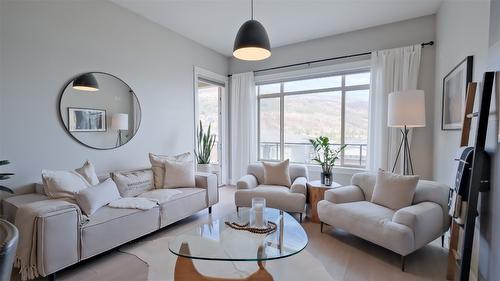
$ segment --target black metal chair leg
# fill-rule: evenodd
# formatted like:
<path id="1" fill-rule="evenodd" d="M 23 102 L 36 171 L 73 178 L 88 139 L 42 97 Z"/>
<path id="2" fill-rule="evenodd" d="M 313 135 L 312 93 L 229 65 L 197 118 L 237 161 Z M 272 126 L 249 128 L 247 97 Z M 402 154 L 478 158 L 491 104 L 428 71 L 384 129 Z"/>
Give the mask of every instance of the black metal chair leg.
<path id="1" fill-rule="evenodd" d="M 322 222 L 320 222 L 320 229 L 321 233 L 323 233 L 323 229 L 324 223 Z"/>
<path id="2" fill-rule="evenodd" d="M 239 212 L 239 206 L 236 206 L 236 212 Z"/>
<path id="3" fill-rule="evenodd" d="M 301 224 L 302 222 L 303 215 L 301 212 L 299 215 L 300 221 Z"/>
<path id="4" fill-rule="evenodd" d="M 401 255 L 401 269 L 404 273 L 405 269 L 405 258 L 406 256 Z"/>
<path id="5" fill-rule="evenodd" d="M 443 248 L 444 246 L 445 237 L 444 233 L 441 237 L 441 242 Z"/>
<path id="6" fill-rule="evenodd" d="M 211 214 L 212 212 L 212 207 L 210 207 L 212 206 L 208 207 L 208 213 Z"/>

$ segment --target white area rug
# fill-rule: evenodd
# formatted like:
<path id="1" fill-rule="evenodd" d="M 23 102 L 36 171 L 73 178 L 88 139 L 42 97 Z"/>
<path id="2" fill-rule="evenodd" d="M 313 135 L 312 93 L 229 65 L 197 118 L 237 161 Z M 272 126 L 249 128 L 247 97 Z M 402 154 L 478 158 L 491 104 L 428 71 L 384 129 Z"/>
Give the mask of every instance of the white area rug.
<path id="1" fill-rule="evenodd" d="M 120 251 L 134 255 L 143 261 L 148 265 L 148 281 L 173 281 L 174 268 L 177 256 L 171 253 L 168 248 L 168 243 L 171 237 L 163 237 L 156 240 L 141 242 L 121 247 Z M 314 257 L 307 251 L 303 250 L 302 252 L 290 257 L 266 262 L 266 268 L 273 276 L 275 281 L 302 281 L 306 280 L 313 281 L 333 281 L 319 260 Z M 256 262 L 231 262 L 194 260 L 195 266 L 202 274 L 213 277 L 238 278 L 246 277 L 258 269 Z"/>

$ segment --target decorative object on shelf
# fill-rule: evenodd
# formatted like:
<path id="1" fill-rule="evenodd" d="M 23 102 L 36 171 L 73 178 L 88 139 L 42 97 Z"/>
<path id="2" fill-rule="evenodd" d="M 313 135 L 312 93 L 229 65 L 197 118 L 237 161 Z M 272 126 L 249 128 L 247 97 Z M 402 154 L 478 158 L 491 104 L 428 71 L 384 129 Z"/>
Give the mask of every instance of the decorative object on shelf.
<path id="1" fill-rule="evenodd" d="M 251 0 L 251 19 L 245 22 L 239 29 L 234 42 L 233 52 L 233 56 L 241 60 L 254 61 L 263 60 L 271 56 L 269 37 L 264 27 L 261 23 L 254 19 L 254 9 L 253 0 Z"/>
<path id="2" fill-rule="evenodd" d="M 118 147 L 122 145 L 123 145 L 123 141 L 122 134 L 123 131 L 128 131 L 129 127 L 129 125 L 128 114 L 122 113 L 117 113 L 112 116 L 111 123 L 111 129 L 114 130 L 118 131 L 117 138 L 116 146 Z"/>
<path id="3" fill-rule="evenodd" d="M 400 128 L 402 136 L 398 151 L 391 171 L 394 173 L 402 150 L 403 172 L 404 175 L 414 174 L 413 165 L 411 157 L 409 142 L 408 138 L 409 128 L 425 127 L 426 123 L 425 108 L 425 95 L 423 90 L 410 90 L 404 91 L 390 93 L 388 97 L 388 118 L 387 122 L 388 127 Z"/>
<path id="4" fill-rule="evenodd" d="M 125 144 L 133 138 L 139 129 L 141 118 L 141 109 L 137 97 L 130 87 L 122 80 L 115 76 L 107 73 L 99 72 L 78 74 L 76 77 L 67 82 L 60 95 L 59 104 L 60 119 L 62 124 L 70 136 L 81 144 L 94 149 L 102 150 L 113 149 Z M 82 92 L 81 89 L 75 88 L 75 85 L 82 85 L 83 77 L 87 77 L 86 80 L 95 80 L 95 86 L 99 88 L 98 94 L 87 94 Z M 108 131 L 108 127 L 113 129 Z M 121 131 L 127 131 L 125 134 Z M 120 122 L 119 127 L 117 122 Z"/>
<path id="5" fill-rule="evenodd" d="M 70 132 L 106 132 L 106 110 L 96 109 L 82 108 L 78 108 L 68 107 L 68 124 Z"/>
<path id="6" fill-rule="evenodd" d="M 92 92 L 99 91 L 99 85 L 96 79 L 92 73 L 86 73 L 79 76 L 74 80 L 73 81 L 72 85 L 73 89 L 83 91 L 88 91 Z"/>
<path id="7" fill-rule="evenodd" d="M 205 172 L 210 173 L 211 171 L 211 166 L 210 161 L 211 153 L 215 144 L 216 140 L 216 136 L 211 133 L 211 124 L 208 125 L 207 133 L 204 131 L 203 126 L 200 119 L 197 140 L 197 148 L 194 152 L 197 159 L 197 170 L 201 172 Z"/>
<path id="8" fill-rule="evenodd" d="M 468 56 L 450 71 L 443 79 L 442 108 L 442 119 L 441 130 L 460 130 L 462 127 L 466 97 L 468 83 L 472 81 L 473 56 Z"/>
<path id="9" fill-rule="evenodd" d="M 265 219 L 265 215 L 264 217 L 266 206 L 266 198 L 256 197 L 252 199 L 252 207 L 250 211 L 250 226 L 256 228 L 262 229 L 267 227 L 267 222 Z"/>
<path id="10" fill-rule="evenodd" d="M 332 169 L 335 165 L 336 160 L 338 160 L 340 155 L 347 146 L 346 144 L 342 145 L 337 149 L 332 149 L 329 138 L 324 136 L 319 137 L 314 139 L 309 140 L 313 147 L 315 152 L 315 157 L 311 160 L 317 163 L 322 167 L 321 179 L 321 183 L 330 186 L 333 182 L 333 178 Z"/>
<path id="11" fill-rule="evenodd" d="M 0 180 L 5 180 L 9 179 L 12 175 L 15 175 L 12 173 L 0 173 Z M 0 191 L 4 191 L 9 193 L 14 194 L 14 192 L 12 189 L 2 185 L 0 185 Z M 10 164 L 11 163 L 7 160 L 0 160 L 0 166 L 2 166 Z"/>

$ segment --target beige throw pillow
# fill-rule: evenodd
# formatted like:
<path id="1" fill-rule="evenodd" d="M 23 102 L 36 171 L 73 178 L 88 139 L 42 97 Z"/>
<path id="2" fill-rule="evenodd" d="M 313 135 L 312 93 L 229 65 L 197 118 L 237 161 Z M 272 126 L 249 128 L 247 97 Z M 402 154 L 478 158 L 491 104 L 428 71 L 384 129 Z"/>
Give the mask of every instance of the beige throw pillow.
<path id="1" fill-rule="evenodd" d="M 379 170 L 377 177 L 371 201 L 373 203 L 387 207 L 394 210 L 398 210 L 411 205 L 412 203 L 414 194 L 419 180 L 419 176 L 408 176 L 400 175 Z"/>
<path id="2" fill-rule="evenodd" d="M 173 156 L 158 155 L 152 154 L 154 153 L 149 153 L 149 158 L 151 163 L 154 176 L 154 186 L 157 188 L 163 188 L 164 179 L 165 171 L 164 164 L 166 160 L 179 160 L 177 161 L 187 160 L 192 158 L 190 152 L 185 153 Z"/>
<path id="3" fill-rule="evenodd" d="M 92 185 L 96 185 L 100 182 L 96 174 L 94 165 L 88 160 L 87 160 L 81 168 L 75 169 L 76 172 L 80 174 Z"/>
<path id="4" fill-rule="evenodd" d="M 114 180 L 120 193 L 121 197 L 134 197 L 143 193 L 150 190 L 154 189 L 154 178 L 153 173 L 150 169 L 144 170 L 125 172 L 115 172 L 111 174 L 112 179 Z"/>
<path id="5" fill-rule="evenodd" d="M 93 165 L 88 159 L 81 168 L 78 168 L 73 171 L 62 171 L 42 170 L 42 178 L 44 185 L 44 192 L 48 197 L 53 199 L 58 198 L 69 198 L 74 199 L 76 194 L 81 190 L 93 185 L 100 184 Z"/>
<path id="6" fill-rule="evenodd" d="M 104 206 L 113 201 L 117 200 L 121 198 L 116 185 L 112 179 L 108 178 L 108 179 L 101 183 L 84 189 L 79 192 L 75 197 L 77 203 L 86 215 L 91 215 L 97 211 L 100 208 Z"/>
<path id="7" fill-rule="evenodd" d="M 163 188 L 191 187 L 195 187 L 194 163 L 192 159 L 180 161 L 172 160 L 165 160 L 164 165 L 165 172 L 164 177 Z"/>
<path id="8" fill-rule="evenodd" d="M 279 163 L 262 162 L 264 169 L 264 184 L 269 185 L 278 185 L 290 187 L 291 186 L 291 182 L 289 170 L 289 159 Z"/>

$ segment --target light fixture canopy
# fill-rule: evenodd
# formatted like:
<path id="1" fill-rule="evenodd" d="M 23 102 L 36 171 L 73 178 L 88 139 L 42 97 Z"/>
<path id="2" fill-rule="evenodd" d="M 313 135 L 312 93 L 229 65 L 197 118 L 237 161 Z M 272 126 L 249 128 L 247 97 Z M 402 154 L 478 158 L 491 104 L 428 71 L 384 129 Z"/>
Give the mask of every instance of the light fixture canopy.
<path id="1" fill-rule="evenodd" d="M 251 20 L 246 21 L 239 29 L 234 42 L 233 51 L 233 56 L 242 60 L 253 61 L 257 61 L 265 59 L 271 56 L 271 48 L 269 38 L 267 32 L 262 24 L 256 20 L 253 19 L 253 0 L 251 2 Z"/>
<path id="2" fill-rule="evenodd" d="M 99 87 L 98 83 L 96 79 L 92 73 L 86 73 L 79 76 L 73 81 L 73 86 L 72 84 L 73 89 L 84 91 L 98 91 Z"/>

